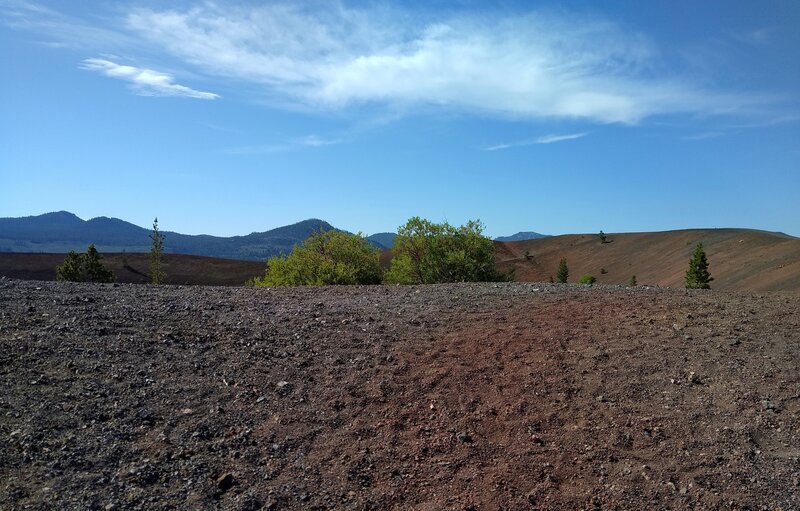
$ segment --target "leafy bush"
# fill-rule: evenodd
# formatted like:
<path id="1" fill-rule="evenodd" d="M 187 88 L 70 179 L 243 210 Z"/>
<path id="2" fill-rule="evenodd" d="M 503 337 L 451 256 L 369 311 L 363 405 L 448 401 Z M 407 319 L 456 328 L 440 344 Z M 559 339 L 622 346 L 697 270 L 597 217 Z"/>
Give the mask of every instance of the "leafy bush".
<path id="1" fill-rule="evenodd" d="M 500 274 L 496 269 L 494 260 L 495 250 L 493 241 L 482 234 L 484 227 L 480 221 L 470 221 L 465 225 L 454 227 L 447 223 L 436 224 L 418 217 L 413 217 L 403 226 L 399 228 L 395 243 L 391 265 L 384 278 L 388 283 L 411 284 L 424 284 L 454 282 L 479 282 L 509 280 L 509 276 Z"/>
<path id="2" fill-rule="evenodd" d="M 78 254 L 74 251 L 70 251 L 62 264 L 56 268 L 56 280 L 61 281 L 86 282 L 111 283 L 115 281 L 115 277 L 112 271 L 108 270 L 102 263 L 102 258 L 92 243 L 87 249 L 86 254 Z"/>
<path id="3" fill-rule="evenodd" d="M 268 262 L 264 277 L 254 279 L 251 284 L 257 286 L 337 285 L 370 284 L 379 284 L 382 277 L 378 251 L 362 236 L 332 230 L 332 231 L 314 233 L 302 243 L 296 246 L 288 256 L 270 258 Z"/>
<path id="4" fill-rule="evenodd" d="M 596 278 L 593 275 L 589 274 L 585 274 L 580 278 L 578 282 L 579 284 L 590 285 L 594 284 L 596 282 Z"/>

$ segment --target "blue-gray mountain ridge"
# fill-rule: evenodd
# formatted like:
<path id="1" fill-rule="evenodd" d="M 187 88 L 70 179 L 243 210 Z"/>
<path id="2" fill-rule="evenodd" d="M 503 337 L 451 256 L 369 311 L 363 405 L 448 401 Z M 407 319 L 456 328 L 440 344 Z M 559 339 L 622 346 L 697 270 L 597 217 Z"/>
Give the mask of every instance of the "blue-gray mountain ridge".
<path id="1" fill-rule="evenodd" d="M 0 218 L 0 252 L 64 253 L 70 250 L 85 251 L 87 246 L 94 243 L 100 252 L 148 252 L 150 248 L 150 230 L 116 218 L 100 217 L 84 220 L 69 212 L 61 211 L 41 215 L 18 218 Z M 165 252 L 245 260 L 264 260 L 270 257 L 290 252 L 292 248 L 315 232 L 335 229 L 332 225 L 320 219 L 309 219 L 297 223 L 263 232 L 256 232 L 243 236 L 223 237 L 207 235 L 188 235 L 165 230 Z"/>

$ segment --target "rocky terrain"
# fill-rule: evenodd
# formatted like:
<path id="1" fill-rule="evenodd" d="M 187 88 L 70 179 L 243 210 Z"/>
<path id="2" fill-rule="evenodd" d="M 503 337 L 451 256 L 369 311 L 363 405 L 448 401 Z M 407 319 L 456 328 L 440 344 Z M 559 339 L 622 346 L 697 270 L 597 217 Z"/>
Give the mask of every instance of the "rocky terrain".
<path id="1" fill-rule="evenodd" d="M 494 510 L 539 509 L 800 509 L 800 295 L 783 293 L 761 295 L 645 288 L 584 287 L 525 283 L 390 287 L 268 289 L 74 284 L 1 279 L 0 292 L 0 510 L 99 509 L 311 509 Z"/>

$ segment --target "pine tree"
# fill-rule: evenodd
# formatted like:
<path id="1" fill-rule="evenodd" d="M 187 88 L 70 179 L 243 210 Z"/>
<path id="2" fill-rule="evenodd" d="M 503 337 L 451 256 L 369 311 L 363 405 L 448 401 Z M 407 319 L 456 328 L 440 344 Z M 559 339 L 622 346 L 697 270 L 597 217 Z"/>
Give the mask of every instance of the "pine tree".
<path id="1" fill-rule="evenodd" d="M 113 273 L 104 266 L 101 260 L 102 258 L 92 243 L 88 248 L 86 254 L 83 255 L 83 260 L 85 271 L 85 280 L 89 282 L 109 283 L 114 282 L 115 278 Z"/>
<path id="2" fill-rule="evenodd" d="M 689 268 L 686 273 L 685 282 L 686 289 L 710 289 L 710 283 L 713 279 L 710 275 L 708 269 L 708 263 L 705 251 L 704 252 L 702 243 L 698 243 L 692 257 L 689 262 Z"/>
<path id="3" fill-rule="evenodd" d="M 108 283 L 116 281 L 113 273 L 103 265 L 100 255 L 93 244 L 90 244 L 85 254 L 78 254 L 74 251 L 70 251 L 62 264 L 56 268 L 56 277 L 58 281 L 89 282 Z"/>
<path id="4" fill-rule="evenodd" d="M 84 282 L 85 278 L 85 274 L 83 260 L 83 256 L 78 254 L 74 251 L 70 251 L 62 264 L 56 267 L 56 279 L 60 281 Z"/>
<path id="5" fill-rule="evenodd" d="M 566 258 L 562 258 L 560 261 L 558 271 L 556 276 L 557 282 L 562 283 L 567 283 L 568 277 L 569 275 Z"/>
<path id="6" fill-rule="evenodd" d="M 156 285 L 163 284 L 166 278 L 166 274 L 163 269 L 162 258 L 165 235 L 159 232 L 158 225 L 158 219 L 155 217 L 153 225 L 153 231 L 150 237 L 152 241 L 150 256 L 150 262 L 149 266 L 151 279 L 151 282 Z"/>

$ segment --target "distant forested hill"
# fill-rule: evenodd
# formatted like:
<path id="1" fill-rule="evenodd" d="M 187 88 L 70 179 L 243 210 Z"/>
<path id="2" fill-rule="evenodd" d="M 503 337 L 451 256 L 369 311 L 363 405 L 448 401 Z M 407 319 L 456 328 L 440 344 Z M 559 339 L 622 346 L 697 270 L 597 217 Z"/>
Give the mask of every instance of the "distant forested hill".
<path id="1" fill-rule="evenodd" d="M 62 211 L 35 216 L 16 218 L 0 218 L 0 252 L 24 252 L 63 253 L 70 250 L 83 251 L 93 242 L 101 252 L 146 252 L 150 250 L 150 230 L 116 218 L 98 217 L 86 221 L 69 212 Z M 175 253 L 244 260 L 263 260 L 276 255 L 290 252 L 294 245 L 304 240 L 315 231 L 335 229 L 329 223 L 318 219 L 309 219 L 298 223 L 262 232 L 255 232 L 244 236 L 222 237 L 207 235 L 188 235 L 166 231 L 165 249 L 166 253 Z"/>
<path id="2" fill-rule="evenodd" d="M 513 235 L 500 237 L 495 238 L 495 241 L 506 242 L 531 240 L 544 238 L 550 235 L 541 234 L 536 232 L 529 231 L 524 232 L 519 232 Z"/>

